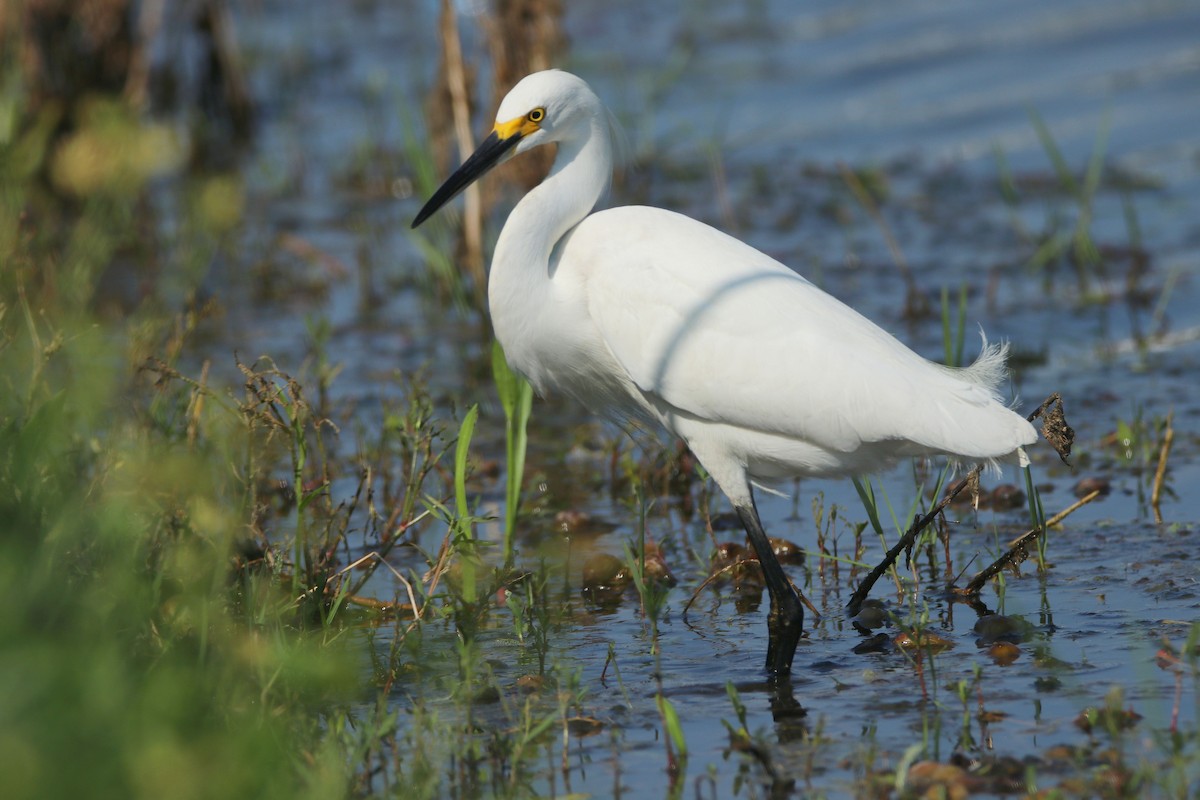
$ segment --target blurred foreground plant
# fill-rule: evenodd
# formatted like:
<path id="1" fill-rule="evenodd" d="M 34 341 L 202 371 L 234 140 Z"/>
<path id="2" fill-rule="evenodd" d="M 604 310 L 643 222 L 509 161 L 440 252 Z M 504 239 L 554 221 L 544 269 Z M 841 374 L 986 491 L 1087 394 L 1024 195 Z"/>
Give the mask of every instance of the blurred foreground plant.
<path id="1" fill-rule="evenodd" d="M 239 471 L 245 431 L 219 403 L 200 404 L 194 384 L 150 386 L 139 355 L 149 346 L 171 357 L 171 314 L 160 296 L 145 297 L 127 316 L 114 319 L 97 311 L 96 287 L 118 258 L 140 252 L 145 183 L 162 166 L 162 134 L 116 106 L 94 106 L 96 120 L 54 147 L 44 119 L 15 121 L 0 142 L 0 434 L 0 675 L 0 768 L 6 797 L 326 797 L 344 795 L 355 767 L 348 757 L 354 738 L 337 722 L 356 687 L 357 661 L 336 629 L 298 629 L 294 606 L 269 575 L 234 569 L 252 560 L 250 479 Z M 179 229 L 206 238 L 211 230 L 199 222 Z M 205 252 L 208 240 L 185 246 L 180 251 Z M 105 139 L 109 126 L 125 133 Z"/>

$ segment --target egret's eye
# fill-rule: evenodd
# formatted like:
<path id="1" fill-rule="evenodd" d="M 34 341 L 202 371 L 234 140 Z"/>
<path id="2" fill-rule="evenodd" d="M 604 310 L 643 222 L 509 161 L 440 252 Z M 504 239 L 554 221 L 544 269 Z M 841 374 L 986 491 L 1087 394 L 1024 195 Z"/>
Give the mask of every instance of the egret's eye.
<path id="1" fill-rule="evenodd" d="M 532 110 L 528 113 L 527 118 L 530 122 L 539 123 L 545 118 L 545 109 L 539 107 Z"/>

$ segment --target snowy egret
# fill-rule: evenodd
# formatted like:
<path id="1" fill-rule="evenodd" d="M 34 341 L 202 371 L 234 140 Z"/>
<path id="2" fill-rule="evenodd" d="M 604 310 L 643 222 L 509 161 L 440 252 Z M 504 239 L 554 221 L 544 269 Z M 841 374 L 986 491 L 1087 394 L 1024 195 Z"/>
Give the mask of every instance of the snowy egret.
<path id="1" fill-rule="evenodd" d="M 803 606 L 773 552 L 755 506 L 753 486 L 789 477 L 851 475 L 876 471 L 904 457 L 939 454 L 960 460 L 1027 463 L 1022 447 L 1037 440 L 1033 425 L 1000 402 L 997 389 L 1005 370 L 1006 348 L 988 344 L 971 367 L 953 369 L 926 361 L 875 324 L 780 263 L 724 233 L 677 213 L 650 207 L 618 207 L 591 213 L 610 182 L 613 165 L 609 113 L 586 83 L 572 74 L 552 69 L 527 76 L 503 98 L 492 133 L 418 212 L 414 228 L 490 169 L 517 154 L 554 141 L 559 148 L 549 176 L 517 203 L 498 237 L 487 290 L 494 331 L 512 367 L 529 380 L 540 395 L 559 390 L 609 418 L 660 427 L 684 440 L 734 506 L 764 571 L 769 597 L 767 671 L 788 674 L 803 627 Z"/>

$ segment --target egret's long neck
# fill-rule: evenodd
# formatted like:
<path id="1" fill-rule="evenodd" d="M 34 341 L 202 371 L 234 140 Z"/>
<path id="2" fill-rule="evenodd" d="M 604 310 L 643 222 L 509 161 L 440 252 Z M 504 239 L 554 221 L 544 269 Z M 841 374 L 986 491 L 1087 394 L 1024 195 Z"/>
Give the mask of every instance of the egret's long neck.
<path id="1" fill-rule="evenodd" d="M 604 120 L 595 119 L 575 136 L 560 142 L 555 162 L 547 178 L 520 201 L 509 216 L 496 245 L 489 278 L 488 295 L 493 329 L 511 365 L 543 393 L 555 381 L 550 372 L 554 368 L 541 351 L 549 342 L 543 327 L 554 327 L 548 316 L 579 313 L 555 283 L 551 260 L 555 245 L 591 211 L 611 179 L 612 162 L 608 130 Z"/>
<path id="2" fill-rule="evenodd" d="M 511 299 L 497 296 L 497 290 L 535 289 L 537 284 L 550 281 L 548 270 L 551 252 L 558 241 L 591 211 L 610 182 L 612 167 L 611 145 L 606 122 L 600 113 L 578 136 L 559 143 L 556 159 L 546 179 L 523 198 L 512 211 L 500 235 L 494 254 L 489 292 L 494 316 L 497 303 Z M 513 282 L 519 283 L 519 287 L 509 286 Z"/>
<path id="3" fill-rule="evenodd" d="M 541 327 L 552 324 L 546 315 L 578 313 L 553 280 L 551 257 L 556 244 L 592 210 L 611 178 L 612 163 L 608 129 L 603 119 L 594 119 L 576 135 L 560 142 L 555 162 L 547 178 L 520 201 L 509 216 L 496 245 L 489 278 L 488 295 L 493 329 L 511 365 L 543 393 L 553 381 L 548 372 L 552 367 L 540 351 L 548 342 Z"/>

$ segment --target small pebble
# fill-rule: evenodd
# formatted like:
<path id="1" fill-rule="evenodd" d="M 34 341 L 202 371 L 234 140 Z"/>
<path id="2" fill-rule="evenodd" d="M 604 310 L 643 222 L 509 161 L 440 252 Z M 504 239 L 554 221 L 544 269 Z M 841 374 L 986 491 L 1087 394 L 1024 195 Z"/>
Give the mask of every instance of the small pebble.
<path id="1" fill-rule="evenodd" d="M 988 644 L 999 641 L 1020 642 L 1028 639 L 1032 628 L 1027 622 L 1019 617 L 996 614 L 990 614 L 980 617 L 972 628 L 979 638 L 979 644 Z"/>
<path id="2" fill-rule="evenodd" d="M 782 564 L 802 564 L 805 559 L 805 551 L 797 545 L 790 541 L 785 539 L 770 536 L 769 540 L 775 555 Z"/>
<path id="3" fill-rule="evenodd" d="M 1108 478 L 1097 476 L 1086 477 L 1077 482 L 1073 488 L 1073 494 L 1080 499 L 1098 490 L 1101 496 L 1107 496 L 1111 491 L 1111 484 Z"/>
<path id="4" fill-rule="evenodd" d="M 904 650 L 926 649 L 938 652 L 952 648 L 955 644 L 948 639 L 930 631 L 921 632 L 901 632 L 893 640 L 895 645 Z"/>
<path id="5" fill-rule="evenodd" d="M 888 624 L 889 616 L 887 609 L 879 600 L 868 600 L 863 605 L 858 614 L 853 617 L 851 621 L 857 627 L 869 630 L 881 628 Z"/>
<path id="6" fill-rule="evenodd" d="M 746 556 L 746 548 L 741 544 L 726 541 L 718 544 L 710 556 L 710 575 L 740 560 Z"/>
<path id="7" fill-rule="evenodd" d="M 992 644 L 988 649 L 987 654 L 998 666 L 1008 666 L 1015 662 L 1019 657 L 1021 652 L 1018 646 L 1010 642 L 1002 641 Z"/>
<path id="8" fill-rule="evenodd" d="M 922 797 L 937 797 L 958 800 L 968 798 L 971 793 L 971 777 L 967 771 L 958 766 L 930 761 L 921 761 L 912 765 L 907 774 L 906 788 L 918 793 Z"/>
<path id="9" fill-rule="evenodd" d="M 615 556 L 605 553 L 599 553 L 590 557 L 584 565 L 582 577 L 582 587 L 584 591 L 595 592 L 604 592 L 619 591 L 625 588 L 631 581 L 631 574 L 624 562 Z"/>
<path id="10" fill-rule="evenodd" d="M 538 675 L 528 674 L 518 678 L 515 683 L 518 688 L 525 692 L 530 693 L 536 692 L 543 688 L 545 681 L 543 677 Z"/>
<path id="11" fill-rule="evenodd" d="M 1024 492 L 1013 484 L 1000 484 L 990 494 L 988 503 L 991 509 L 998 511 L 1012 510 L 1024 507 L 1026 499 Z"/>

